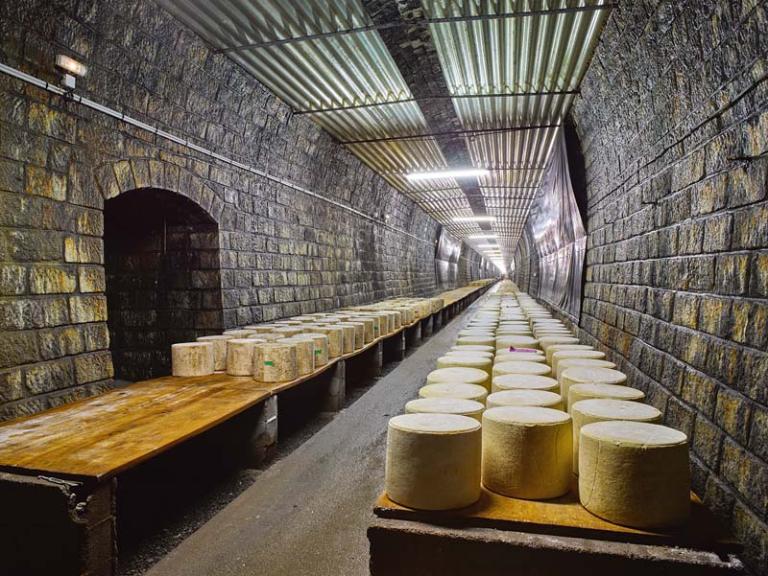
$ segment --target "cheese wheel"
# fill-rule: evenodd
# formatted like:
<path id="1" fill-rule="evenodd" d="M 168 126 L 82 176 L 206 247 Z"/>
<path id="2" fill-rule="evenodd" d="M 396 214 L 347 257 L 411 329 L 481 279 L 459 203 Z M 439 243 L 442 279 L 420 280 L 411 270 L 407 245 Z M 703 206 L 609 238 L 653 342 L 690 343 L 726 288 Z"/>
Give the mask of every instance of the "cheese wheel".
<path id="1" fill-rule="evenodd" d="M 513 361 L 508 362 L 503 362 L 495 364 L 492 368 L 492 376 L 499 376 L 507 374 L 522 374 L 546 376 L 551 372 L 550 367 L 544 364 L 537 362 Z"/>
<path id="2" fill-rule="evenodd" d="M 493 366 L 493 359 L 485 357 L 459 353 L 452 355 L 446 355 L 438 358 L 436 364 L 438 369 L 454 367 L 463 367 L 479 369 L 485 371 L 490 377 Z"/>
<path id="3" fill-rule="evenodd" d="M 345 323 L 338 323 L 333 325 L 334 326 L 342 329 L 342 353 L 347 354 L 352 353 L 355 349 L 355 327 Z"/>
<path id="4" fill-rule="evenodd" d="M 557 380 L 560 381 L 562 372 L 569 367 L 595 367 L 615 369 L 616 365 L 612 362 L 606 360 L 592 359 L 573 358 L 559 361 L 556 373 Z"/>
<path id="5" fill-rule="evenodd" d="M 179 343 L 173 344 L 171 348 L 172 364 L 172 376 L 183 377 L 204 376 L 213 374 L 215 367 L 215 359 L 214 344 L 210 342 L 191 342 L 187 343 Z"/>
<path id="6" fill-rule="evenodd" d="M 352 327 L 354 331 L 354 349 L 359 349 L 365 346 L 365 324 L 361 322 L 356 322 L 349 320 L 342 323 L 337 324 L 343 327 Z"/>
<path id="7" fill-rule="evenodd" d="M 251 338 L 249 339 L 231 339 L 227 341 L 226 368 L 226 374 L 236 376 L 249 376 L 253 374 L 253 355 L 255 344 L 264 343 L 263 339 Z"/>
<path id="8" fill-rule="evenodd" d="M 616 420 L 642 422 L 657 422 L 661 420 L 661 412 L 655 407 L 638 402 L 612 399 L 589 399 L 577 402 L 569 406 L 573 421 L 573 472 L 578 475 L 579 443 L 579 433 L 582 426 L 596 422 Z"/>
<path id="9" fill-rule="evenodd" d="M 533 362 L 546 363 L 545 355 L 532 352 L 511 352 L 507 351 L 503 352 L 499 351 L 494 357 L 494 363 L 498 363 L 516 361 Z"/>
<path id="10" fill-rule="evenodd" d="M 297 378 L 297 353 L 295 344 L 276 343 L 262 343 L 254 345 L 254 353 L 253 374 L 255 380 L 266 383 L 291 381 Z"/>
<path id="11" fill-rule="evenodd" d="M 493 377 L 492 382 L 492 391 L 496 391 L 520 389 L 527 389 L 548 391 L 559 393 L 559 386 L 556 380 L 550 377 L 538 375 L 513 373 Z"/>
<path id="12" fill-rule="evenodd" d="M 469 328 L 460 331 L 457 335 L 459 337 L 470 337 L 475 336 L 486 337 L 495 337 L 495 331 L 491 329 L 486 330 L 486 329 L 473 328 Z"/>
<path id="13" fill-rule="evenodd" d="M 476 384 L 482 386 L 490 391 L 491 379 L 486 372 L 477 368 L 454 367 L 435 370 L 429 373 L 426 378 L 426 384 L 449 383 L 453 382 L 456 383 Z"/>
<path id="14" fill-rule="evenodd" d="M 313 329 L 313 333 L 317 333 L 324 334 L 328 339 L 328 354 L 329 358 L 338 358 L 343 352 L 343 328 L 338 326 L 322 325 Z"/>
<path id="15" fill-rule="evenodd" d="M 278 320 L 274 322 L 274 324 L 285 327 L 298 326 L 302 323 L 300 321 L 293 319 L 284 319 L 282 320 Z"/>
<path id="16" fill-rule="evenodd" d="M 461 337 L 456 340 L 456 345 L 482 345 L 495 346 L 495 337 L 491 335 L 492 336 L 467 336 Z"/>
<path id="17" fill-rule="evenodd" d="M 620 385 L 594 383 L 596 384 L 576 384 L 569 387 L 568 394 L 567 405 L 569 406 L 582 400 L 597 398 L 605 398 L 621 400 L 642 402 L 646 395 L 640 390 L 626 386 Z"/>
<path id="18" fill-rule="evenodd" d="M 304 376 L 310 374 L 314 371 L 314 342 L 310 339 L 301 340 L 295 337 L 277 340 L 276 344 L 282 344 L 293 345 L 296 349 L 296 370 L 297 376 Z"/>
<path id="19" fill-rule="evenodd" d="M 222 335 L 227 336 L 230 338 L 240 338 L 238 339 L 249 338 L 255 332 L 251 330 L 233 329 L 224 331 Z"/>
<path id="20" fill-rule="evenodd" d="M 572 336 L 556 335 L 558 336 L 546 335 L 541 335 L 540 341 L 540 345 L 542 349 L 546 351 L 550 346 L 571 344 L 572 345 L 578 345 L 579 341 L 578 338 Z"/>
<path id="21" fill-rule="evenodd" d="M 458 356 L 467 357 L 484 358 L 489 359 L 493 361 L 494 357 L 494 354 L 490 352 L 466 350 L 468 351 L 460 350 L 455 350 L 451 349 L 445 353 L 445 356 Z"/>
<path id="22" fill-rule="evenodd" d="M 257 334 L 270 333 L 272 332 L 276 325 L 272 324 L 266 324 L 262 325 L 255 325 L 252 331 Z"/>
<path id="23" fill-rule="evenodd" d="M 364 344 L 371 343 L 374 339 L 378 337 L 378 320 L 373 318 L 362 316 L 354 316 L 348 321 L 354 323 L 363 323 L 363 340 Z"/>
<path id="24" fill-rule="evenodd" d="M 263 339 L 267 342 L 274 342 L 281 339 L 285 338 L 285 335 L 279 333 L 272 332 L 268 333 L 261 333 L 257 334 L 252 332 L 247 338 L 257 337 Z"/>
<path id="25" fill-rule="evenodd" d="M 556 345 L 550 345 L 546 347 L 545 353 L 547 360 L 548 364 L 552 365 L 552 358 L 555 352 L 570 350 L 586 350 L 590 351 L 595 349 L 591 345 L 578 344 L 558 344 Z"/>
<path id="26" fill-rule="evenodd" d="M 457 398 L 432 397 L 430 398 L 421 398 L 409 401 L 405 406 L 405 413 L 431 413 L 454 414 L 472 417 L 479 421 L 485 408 L 483 404 L 476 401 Z"/>
<path id="27" fill-rule="evenodd" d="M 571 476 L 571 420 L 568 414 L 559 410 L 537 407 L 506 406 L 487 409 L 482 416 L 482 483 L 489 490 L 507 496 L 526 499 L 547 499 L 561 496 L 569 491 Z"/>
<path id="28" fill-rule="evenodd" d="M 214 347 L 214 369 L 217 371 L 226 370 L 227 342 L 232 338 L 228 335 L 212 335 L 210 336 L 197 337 L 199 338 L 195 339 L 199 342 L 211 342 Z"/>
<path id="29" fill-rule="evenodd" d="M 494 355 L 495 348 L 491 346 L 481 345 L 464 345 L 462 346 L 453 346 L 449 351 L 460 351 L 458 352 L 475 351 L 488 352 Z"/>
<path id="30" fill-rule="evenodd" d="M 684 433 L 665 426 L 645 423 L 612 421 L 589 424 L 581 428 L 579 488 L 580 503 L 592 513 L 613 523 L 642 529 L 667 527 L 681 525 L 688 519 L 690 507 L 690 482 L 688 440 Z"/>
<path id="31" fill-rule="evenodd" d="M 523 348 L 536 349 L 540 348 L 539 341 L 530 336 L 516 335 L 503 335 L 501 336 L 497 336 L 495 345 L 496 345 L 497 350 L 504 349 L 510 349 Z"/>
<path id="32" fill-rule="evenodd" d="M 518 335 L 522 337 L 531 337 L 532 331 L 527 327 L 519 326 L 505 326 L 497 329 L 496 331 L 497 335 L 501 335 L 510 336 Z"/>
<path id="33" fill-rule="evenodd" d="M 570 387 L 575 384 L 596 383 L 619 385 L 625 384 L 627 380 L 626 375 L 619 371 L 606 368 L 592 367 L 571 367 L 561 372 L 560 385 L 561 383 L 561 392 L 567 400 Z M 568 401 L 567 405 L 571 405 Z"/>
<path id="34" fill-rule="evenodd" d="M 418 393 L 420 398 L 442 397 L 445 398 L 459 398 L 478 401 L 484 404 L 486 397 L 488 393 L 486 388 L 479 385 L 454 382 L 446 382 L 444 383 L 429 384 L 420 388 Z"/>
<path id="35" fill-rule="evenodd" d="M 280 334 L 284 338 L 289 338 L 296 335 L 303 333 L 304 329 L 300 324 L 296 326 L 288 326 L 278 327 L 274 329 L 273 334 Z"/>
<path id="36" fill-rule="evenodd" d="M 481 493 L 480 482 L 481 434 L 479 421 L 469 417 L 452 414 L 427 414 L 421 413 L 397 416 L 391 419 L 388 426 L 385 474 L 385 492 L 392 501 L 411 508 L 429 510 L 439 510 L 460 508 L 471 505 L 479 499 Z"/>
<path id="37" fill-rule="evenodd" d="M 578 358 L 601 359 L 605 359 L 605 353 L 595 350 L 561 350 L 553 354 L 551 364 L 554 373 L 556 374 L 558 362 L 568 358 Z"/>
<path id="38" fill-rule="evenodd" d="M 486 404 L 487 408 L 502 406 L 529 406 L 544 407 L 562 410 L 564 406 L 562 398 L 559 394 L 548 391 L 532 389 L 515 389 L 513 390 L 504 390 L 490 394 L 486 399 Z"/>
<path id="39" fill-rule="evenodd" d="M 329 360 L 329 340 L 328 336 L 322 333 L 310 332 L 305 332 L 304 334 L 294 337 L 296 339 L 308 339 L 312 341 L 314 345 L 314 362 L 315 368 L 326 365 Z"/>

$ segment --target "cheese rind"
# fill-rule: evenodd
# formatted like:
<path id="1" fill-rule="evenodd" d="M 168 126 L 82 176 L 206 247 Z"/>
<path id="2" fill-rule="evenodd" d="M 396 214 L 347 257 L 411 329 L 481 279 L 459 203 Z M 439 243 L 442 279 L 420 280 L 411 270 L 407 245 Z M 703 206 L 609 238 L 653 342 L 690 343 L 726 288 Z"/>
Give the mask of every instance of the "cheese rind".
<path id="1" fill-rule="evenodd" d="M 552 357 L 555 352 L 569 350 L 594 350 L 593 346 L 582 344 L 557 344 L 553 345 L 549 345 L 545 351 L 546 358 L 548 364 L 552 365 Z"/>
<path id="2" fill-rule="evenodd" d="M 447 383 L 459 383 L 474 384 L 482 386 L 490 391 L 491 379 L 485 371 L 475 368 L 455 367 L 434 370 L 427 375 L 426 380 L 426 384 Z"/>
<path id="3" fill-rule="evenodd" d="M 430 413 L 453 414 L 468 416 L 480 421 L 483 412 L 485 407 L 482 403 L 472 400 L 457 398 L 432 397 L 428 398 L 421 398 L 409 401 L 405 406 L 405 413 Z"/>
<path id="4" fill-rule="evenodd" d="M 407 507 L 426 510 L 440 510 L 460 508 L 471 505 L 479 499 L 481 493 L 480 480 L 481 437 L 480 422 L 470 417 L 451 414 L 429 414 L 421 413 L 397 416 L 391 419 L 388 427 L 385 474 L 385 491 L 391 500 Z"/>
<path id="5" fill-rule="evenodd" d="M 546 499 L 558 497 L 568 492 L 570 486 L 571 468 L 571 419 L 565 412 L 548 408 L 511 406 L 488 408 L 483 414 L 482 427 L 482 481 L 484 486 L 490 490 L 507 496 L 528 499 Z"/>
<path id="6" fill-rule="evenodd" d="M 561 350 L 553 353 L 551 360 L 551 365 L 553 373 L 556 374 L 559 361 L 569 358 L 605 359 L 605 353 L 595 350 Z"/>
<path id="7" fill-rule="evenodd" d="M 514 352 L 498 350 L 494 358 L 494 363 L 517 361 L 531 362 L 546 363 L 546 357 L 542 354 L 531 352 Z"/>
<path id="8" fill-rule="evenodd" d="M 277 340 L 276 343 L 290 345 L 294 346 L 296 350 L 296 370 L 297 376 L 303 376 L 311 374 L 314 370 L 314 342 L 310 339 L 306 339 L 302 340 L 295 337 Z"/>
<path id="9" fill-rule="evenodd" d="M 552 408 L 558 410 L 563 410 L 563 401 L 560 395 L 550 391 L 526 389 L 518 389 L 516 390 L 504 390 L 490 394 L 486 399 L 486 404 L 487 408 L 503 406 L 528 406 Z"/>
<path id="10" fill-rule="evenodd" d="M 296 346 L 292 344 L 278 343 L 255 344 L 254 349 L 254 358 L 253 371 L 254 379 L 261 382 L 274 383 L 290 381 L 297 377 L 297 367 Z"/>
<path id="11" fill-rule="evenodd" d="M 235 376 L 249 376 L 253 374 L 253 355 L 255 344 L 264 343 L 264 340 L 256 338 L 249 339 L 231 339 L 227 341 L 227 347 L 226 370 L 227 374 Z"/>
<path id="12" fill-rule="evenodd" d="M 492 391 L 496 392 L 498 391 L 518 389 L 529 389 L 546 391 L 559 393 L 559 386 L 556 380 L 547 376 L 524 374 L 504 374 L 506 375 L 497 376 L 492 379 Z"/>
<path id="13" fill-rule="evenodd" d="M 183 377 L 205 376 L 213 374 L 215 367 L 215 359 L 214 344 L 210 342 L 191 342 L 187 343 L 179 343 L 173 344 L 171 348 L 172 354 L 172 376 Z"/>
<path id="14" fill-rule="evenodd" d="M 661 412 L 653 406 L 631 401 L 599 398 L 579 401 L 569 406 L 573 421 L 573 474 L 579 474 L 579 453 L 580 431 L 583 426 L 596 422 L 609 421 L 628 421 L 654 423 L 661 420 Z"/>
<path id="15" fill-rule="evenodd" d="M 494 361 L 490 358 L 478 356 L 474 356 L 470 353 L 465 355 L 460 353 L 452 355 L 446 355 L 437 359 L 436 365 L 438 369 L 454 367 L 463 367 L 479 369 L 484 371 L 490 376 Z"/>
<path id="16" fill-rule="evenodd" d="M 459 398 L 478 401 L 484 404 L 487 396 L 487 390 L 482 386 L 474 384 L 457 383 L 446 383 L 428 384 L 420 388 L 418 393 L 420 398 L 440 397 L 447 398 Z"/>
<path id="17" fill-rule="evenodd" d="M 561 360 L 558 364 L 557 371 L 553 374 L 558 381 L 561 381 L 562 372 L 569 367 L 595 367 L 615 369 L 617 364 L 606 360 L 592 359 L 568 358 L 570 359 Z"/>
<path id="18" fill-rule="evenodd" d="M 690 506 L 690 484 L 688 442 L 685 433 L 661 425 L 633 422 L 608 421 L 589 424 L 582 427 L 579 466 L 579 492 L 581 504 L 592 513 L 611 522 L 637 528 L 659 528 L 684 524 L 688 517 Z"/>
<path id="19" fill-rule="evenodd" d="M 626 386 L 620 385 L 606 384 L 598 383 L 596 384 L 575 384 L 569 388 L 569 395 L 567 405 L 569 406 L 583 400 L 602 398 L 641 402 L 645 399 L 645 394 L 640 390 Z"/>
<path id="20" fill-rule="evenodd" d="M 575 384 L 598 383 L 621 385 L 625 384 L 627 380 L 626 374 L 616 370 L 591 366 L 585 367 L 572 367 L 562 371 L 560 381 L 562 395 L 568 400 L 570 387 Z M 567 406 L 571 403 L 568 401 Z"/>
<path id="21" fill-rule="evenodd" d="M 214 346 L 214 371 L 221 371 L 226 369 L 227 345 L 227 341 L 231 339 L 232 337 L 228 335 L 212 335 L 210 336 L 197 337 L 199 338 L 195 339 L 199 342 L 211 342 Z"/>
<path id="22" fill-rule="evenodd" d="M 507 374 L 521 374 L 547 376 L 551 371 L 550 366 L 536 362 L 514 361 L 496 363 L 492 369 L 492 376 L 501 376 Z"/>

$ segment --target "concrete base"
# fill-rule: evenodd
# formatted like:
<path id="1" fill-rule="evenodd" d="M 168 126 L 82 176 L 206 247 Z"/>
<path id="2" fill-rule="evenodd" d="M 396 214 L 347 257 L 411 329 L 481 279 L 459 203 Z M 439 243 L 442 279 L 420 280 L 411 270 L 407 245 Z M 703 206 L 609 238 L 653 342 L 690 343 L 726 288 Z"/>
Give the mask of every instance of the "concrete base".
<path id="1" fill-rule="evenodd" d="M 346 361 L 342 359 L 336 362 L 329 374 L 327 388 L 323 400 L 321 411 L 328 412 L 336 412 L 340 410 L 344 407 L 346 396 Z"/>
<path id="2" fill-rule="evenodd" d="M 677 576 L 726 576 L 746 574 L 741 561 L 734 555 L 697 550 L 525 533 L 484 528 L 451 528 L 410 521 L 383 519 L 376 519 L 368 530 L 371 576 L 510 576 L 571 576 L 580 575 L 601 576 L 643 576 L 667 574 Z"/>
<path id="3" fill-rule="evenodd" d="M 421 322 L 418 322 L 412 326 L 407 328 L 404 330 L 405 336 L 406 348 L 412 348 L 418 346 L 422 340 L 422 327 Z"/>
<path id="4" fill-rule="evenodd" d="M 383 344 L 383 359 L 385 363 L 395 361 L 399 362 L 405 358 L 406 344 L 405 332 L 401 331 L 396 335 L 385 340 Z"/>
<path id="5" fill-rule="evenodd" d="M 109 481 L 99 485 L 87 487 L 81 484 L 52 478 L 17 475 L 0 473 L 0 574 L 31 576 L 111 576 L 116 573 L 115 481 Z"/>

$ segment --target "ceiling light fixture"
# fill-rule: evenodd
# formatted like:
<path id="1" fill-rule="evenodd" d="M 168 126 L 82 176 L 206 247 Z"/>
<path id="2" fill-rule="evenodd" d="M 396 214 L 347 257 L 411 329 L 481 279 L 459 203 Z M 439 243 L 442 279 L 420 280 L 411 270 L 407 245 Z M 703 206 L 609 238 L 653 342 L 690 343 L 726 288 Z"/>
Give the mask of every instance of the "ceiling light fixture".
<path id="1" fill-rule="evenodd" d="M 62 54 L 56 55 L 55 65 L 62 73 L 62 84 L 67 90 L 72 91 L 76 88 L 76 78 L 85 76 L 88 70 L 87 66 L 76 60 L 68 56 Z"/>
<path id="2" fill-rule="evenodd" d="M 452 178 L 461 178 L 485 176 L 489 174 L 489 170 L 485 169 L 472 168 L 468 169 L 461 169 L 425 172 L 418 172 L 406 174 L 406 179 L 410 181 L 419 181 Z"/>
<path id="3" fill-rule="evenodd" d="M 468 236 L 468 239 L 494 239 L 497 237 L 496 234 L 474 234 Z"/>
<path id="4" fill-rule="evenodd" d="M 493 216 L 464 216 L 462 217 L 454 217 L 451 219 L 455 222 L 495 222 L 496 218 Z"/>

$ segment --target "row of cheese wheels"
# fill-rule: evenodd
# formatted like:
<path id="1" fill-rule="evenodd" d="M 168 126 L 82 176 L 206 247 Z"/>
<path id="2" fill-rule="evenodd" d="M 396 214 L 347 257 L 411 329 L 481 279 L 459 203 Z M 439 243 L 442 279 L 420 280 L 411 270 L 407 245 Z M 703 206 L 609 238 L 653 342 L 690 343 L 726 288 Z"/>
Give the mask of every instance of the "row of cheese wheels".
<path id="1" fill-rule="evenodd" d="M 389 425 L 386 482 L 390 499 L 413 508 L 434 509 L 457 508 L 472 504 L 479 497 L 481 484 L 490 490 L 511 497 L 550 500 L 570 491 L 574 474 L 579 475 L 579 498 L 586 509 L 612 522 L 637 527 L 650 527 L 680 524 L 687 518 L 689 503 L 688 440 L 682 432 L 656 424 L 662 415 L 656 408 L 642 403 L 643 392 L 626 386 L 626 378 L 601 352 L 580 343 L 569 329 L 526 294 L 514 294 L 514 288 L 504 282 L 460 332 L 455 346 L 439 360 L 417 399 L 406 404 L 406 415 L 393 418 Z M 435 474 L 443 479 L 440 487 L 428 484 Z"/>
<path id="2" fill-rule="evenodd" d="M 392 333 L 442 309 L 446 299 L 462 298 L 476 288 L 470 287 L 447 292 L 435 298 L 396 298 L 368 305 L 310 314 L 227 330 L 220 334 L 199 337 L 196 342 L 172 344 L 172 374 L 179 377 L 206 376 L 217 372 L 237 376 L 251 376 L 257 381 L 271 383 L 287 382 L 310 374 L 333 359 L 360 349 L 378 338 Z"/>

